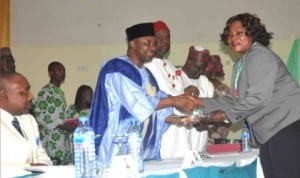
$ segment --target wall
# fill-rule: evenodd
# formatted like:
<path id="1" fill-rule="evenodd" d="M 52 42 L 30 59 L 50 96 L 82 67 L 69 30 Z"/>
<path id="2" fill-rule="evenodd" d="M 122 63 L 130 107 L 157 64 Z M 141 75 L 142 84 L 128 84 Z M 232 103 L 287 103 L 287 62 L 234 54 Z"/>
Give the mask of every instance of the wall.
<path id="1" fill-rule="evenodd" d="M 208 49 L 214 54 L 220 54 L 224 66 L 226 75 L 224 79 L 225 84 L 230 82 L 231 70 L 234 58 L 222 50 L 219 41 L 219 36 L 227 19 L 231 16 L 241 12 L 249 12 L 257 14 L 266 25 L 267 29 L 275 34 L 271 48 L 286 62 L 292 43 L 296 36 L 300 36 L 300 14 L 297 9 L 300 5 L 300 0 L 291 0 L 284 2 L 280 0 L 254 0 L 250 1 L 242 0 L 238 1 L 234 0 L 221 1 L 217 0 L 191 0 L 187 1 L 173 0 L 154 0 L 150 1 L 134 0 L 121 1 L 117 0 L 87 0 L 83 1 L 75 0 L 11 0 L 11 20 L 12 50 L 16 60 L 17 70 L 25 75 L 31 83 L 33 95 L 36 95 L 40 88 L 48 82 L 47 65 L 52 61 L 57 60 L 62 62 L 66 68 L 66 80 L 62 87 L 66 94 L 68 104 L 73 103 L 77 87 L 82 84 L 87 84 L 95 86 L 100 67 L 105 60 L 118 55 L 122 55 L 126 53 L 125 28 L 136 23 L 152 21 L 161 19 L 168 23 L 171 30 L 172 47 L 169 59 L 176 65 L 184 64 L 189 46 L 193 44 L 199 44 Z"/>

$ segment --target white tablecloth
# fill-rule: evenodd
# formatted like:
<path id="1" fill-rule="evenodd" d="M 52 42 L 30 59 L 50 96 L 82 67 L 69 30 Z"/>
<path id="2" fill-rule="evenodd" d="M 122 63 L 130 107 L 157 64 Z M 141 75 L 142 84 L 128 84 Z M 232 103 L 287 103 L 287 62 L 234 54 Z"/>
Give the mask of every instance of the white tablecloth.
<path id="1" fill-rule="evenodd" d="M 186 176 L 182 170 L 185 168 L 196 166 L 206 167 L 211 166 L 217 166 L 224 167 L 229 166 L 235 164 L 238 166 L 244 166 L 251 163 L 257 158 L 257 178 L 264 178 L 260 162 L 258 155 L 258 150 L 254 150 L 248 153 L 234 153 L 222 154 L 208 155 L 208 157 L 203 157 L 197 161 L 195 165 L 189 165 L 191 166 L 183 165 L 183 158 L 172 159 L 168 159 L 159 161 L 145 161 L 145 169 L 144 173 L 140 174 L 139 177 L 144 177 L 148 175 L 159 175 L 168 174 L 176 172 L 179 172 L 181 178 L 185 178 Z M 47 178 L 52 177 L 57 178 L 61 177 L 68 178 L 75 178 L 74 171 L 74 166 L 70 165 L 71 166 L 50 166 L 26 167 L 35 170 L 40 170 L 44 171 L 44 173 L 34 176 L 34 178 Z M 28 175 L 31 173 L 24 170 L 24 167 L 8 166 L 1 166 L 1 177 L 15 177 L 24 175 Z M 113 178 L 109 176 L 109 170 L 104 170 L 104 178 L 108 177 Z"/>

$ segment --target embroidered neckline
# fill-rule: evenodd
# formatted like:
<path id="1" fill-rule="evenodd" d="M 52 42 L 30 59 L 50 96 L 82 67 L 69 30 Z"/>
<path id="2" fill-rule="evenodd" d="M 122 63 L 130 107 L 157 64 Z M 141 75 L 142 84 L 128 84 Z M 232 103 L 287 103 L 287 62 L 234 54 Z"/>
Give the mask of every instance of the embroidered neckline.
<path id="1" fill-rule="evenodd" d="M 149 96 L 155 97 L 157 94 L 156 87 L 151 84 L 150 80 L 150 76 L 148 72 L 146 70 L 147 76 L 147 80 L 145 86 L 146 94 Z"/>
<path id="2" fill-rule="evenodd" d="M 169 80 L 168 80 L 172 87 L 172 88 L 176 88 L 176 86 L 175 82 L 174 82 L 176 78 L 175 74 L 170 73 L 167 68 L 167 61 L 166 63 L 165 59 L 159 59 L 162 61 L 162 65 L 165 72 L 166 73 Z"/>

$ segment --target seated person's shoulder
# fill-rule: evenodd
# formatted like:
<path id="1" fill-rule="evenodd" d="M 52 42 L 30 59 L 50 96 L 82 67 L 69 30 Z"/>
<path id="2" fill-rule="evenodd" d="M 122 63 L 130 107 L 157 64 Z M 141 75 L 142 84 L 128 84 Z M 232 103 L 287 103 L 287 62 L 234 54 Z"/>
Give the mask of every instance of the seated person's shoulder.
<path id="1" fill-rule="evenodd" d="M 28 113 L 29 114 L 23 114 L 17 117 L 22 118 L 26 119 L 24 118 L 29 119 L 31 120 L 31 119 L 35 120 L 34 116 L 33 115 Z"/>

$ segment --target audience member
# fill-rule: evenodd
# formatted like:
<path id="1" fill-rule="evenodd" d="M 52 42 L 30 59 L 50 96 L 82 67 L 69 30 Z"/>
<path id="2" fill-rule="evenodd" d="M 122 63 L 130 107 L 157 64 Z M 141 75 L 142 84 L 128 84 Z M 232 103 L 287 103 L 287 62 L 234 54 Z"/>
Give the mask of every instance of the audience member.
<path id="1" fill-rule="evenodd" d="M 162 21 L 154 21 L 154 27 L 155 35 L 157 43 L 157 48 L 155 56 L 151 61 L 144 64 L 151 72 L 157 81 L 160 89 L 170 95 L 173 96 L 184 93 L 199 95 L 199 90 L 194 86 L 187 85 L 183 86 L 187 82 L 182 81 L 182 77 L 174 65 L 166 58 L 169 53 L 170 49 L 170 31 L 167 25 Z M 160 152 L 162 158 L 183 157 L 187 151 L 192 150 L 200 150 L 200 145 L 199 147 L 201 135 L 195 128 L 190 126 L 184 127 L 181 125 L 171 125 L 167 131 L 163 134 L 161 144 L 161 148 Z M 201 91 L 205 90 L 201 85 Z"/>
<path id="2" fill-rule="evenodd" d="M 37 97 L 34 101 L 34 113 L 38 122 L 41 127 L 41 137 L 43 144 L 46 149 L 48 154 L 51 158 L 55 165 L 59 164 L 64 165 L 69 163 L 71 159 L 71 155 L 69 135 L 68 128 L 64 123 L 67 117 L 66 114 L 66 102 L 64 93 L 60 86 L 65 80 L 65 67 L 60 62 L 51 62 L 48 66 L 48 73 L 50 78 L 50 82 L 43 87 L 39 92 Z"/>
<path id="3" fill-rule="evenodd" d="M 98 151 L 100 164 L 110 166 L 111 157 L 116 151 L 116 145 L 112 143 L 113 136 L 117 134 L 125 134 L 130 123 L 130 118 L 135 118 L 143 124 L 148 122 L 143 140 L 144 146 L 144 159 L 160 159 L 160 154 L 161 138 L 164 132 L 168 129 L 169 123 L 186 124 L 192 124 L 187 120 L 179 120 L 171 116 L 173 112 L 173 106 L 184 111 L 188 111 L 196 107 L 198 100 L 193 97 L 188 95 L 170 96 L 160 90 L 155 79 L 151 73 L 144 67 L 144 63 L 151 61 L 156 51 L 156 41 L 154 31 L 153 23 L 140 23 L 132 26 L 126 29 L 127 38 L 128 42 L 127 55 L 117 57 L 107 61 L 102 67 L 99 75 L 91 109 L 91 124 L 97 135 L 101 135 L 100 139 L 96 139 L 96 148 Z"/>
<path id="4" fill-rule="evenodd" d="M 8 72 L 15 72 L 15 60 L 13 56 L 9 47 L 1 47 L 0 50 L 0 74 Z"/>
<path id="5" fill-rule="evenodd" d="M 205 69 L 205 74 L 209 80 L 213 84 L 214 88 L 214 92 L 215 92 L 214 96 L 221 96 L 229 93 L 230 91 L 229 87 L 220 81 L 219 78 L 221 78 L 225 76 L 225 74 L 223 70 L 223 65 L 219 56 L 217 55 L 211 55 L 208 61 L 208 64 L 206 68 Z"/>
<path id="6" fill-rule="evenodd" d="M 67 117 L 68 119 L 66 120 L 64 125 L 69 128 L 70 131 L 74 131 L 78 126 L 79 124 L 79 120 L 77 119 L 81 116 L 89 116 L 90 112 L 90 109 L 93 96 L 93 90 L 90 86 L 86 85 L 82 85 L 80 86 L 79 86 L 76 93 L 75 100 L 74 104 L 70 105 L 66 112 L 67 113 Z M 70 145 L 72 156 L 73 154 L 73 134 L 70 134 Z M 71 160 L 73 160 L 72 157 Z"/>
<path id="7" fill-rule="evenodd" d="M 284 62 L 272 51 L 268 47 L 273 34 L 266 31 L 265 26 L 257 16 L 247 13 L 242 13 L 233 16 L 228 19 L 221 35 L 221 40 L 234 52 L 241 54 L 241 58 L 235 63 L 232 78 L 230 95 L 220 96 L 216 98 L 203 98 L 204 111 L 208 113 L 214 111 L 211 119 L 215 122 L 224 121 L 224 111 L 229 120 L 234 123 L 242 120 L 246 120 L 252 133 L 252 141 L 255 141 L 260 147 L 260 158 L 265 178 L 281 177 L 296 178 L 300 177 L 300 154 L 299 150 L 300 144 L 300 112 L 299 108 L 300 102 L 300 88 L 289 73 Z"/>
<path id="8" fill-rule="evenodd" d="M 30 86 L 26 78 L 22 75 L 18 73 L 11 72 L 9 73 L 2 73 L 0 76 L 0 101 L 1 135 L 1 167 L 8 165 L 15 166 L 23 166 L 28 164 L 35 165 L 52 165 L 51 161 L 43 147 L 40 145 L 39 134 L 37 124 L 34 118 L 26 115 L 31 107 L 31 101 L 33 96 L 30 91 Z"/>
<path id="9" fill-rule="evenodd" d="M 91 104 L 93 97 L 93 90 L 90 86 L 86 85 L 81 85 L 77 90 L 75 99 L 74 104 L 73 104 L 68 108 L 67 113 L 67 118 L 77 118 L 80 116 L 89 116 Z"/>

